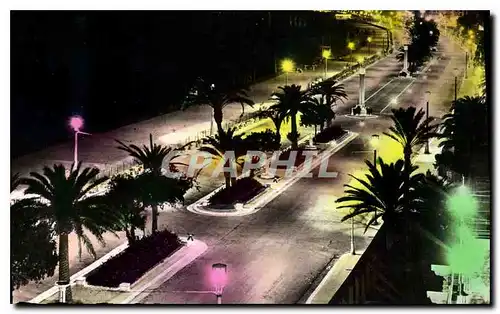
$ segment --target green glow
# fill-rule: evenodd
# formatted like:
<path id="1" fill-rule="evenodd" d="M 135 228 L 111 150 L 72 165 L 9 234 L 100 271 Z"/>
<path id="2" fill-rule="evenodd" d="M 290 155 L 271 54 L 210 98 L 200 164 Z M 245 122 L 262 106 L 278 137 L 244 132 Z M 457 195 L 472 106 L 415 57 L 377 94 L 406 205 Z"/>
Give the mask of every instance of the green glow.
<path id="1" fill-rule="evenodd" d="M 484 265 L 485 257 L 487 253 L 487 249 L 477 240 L 468 240 L 470 241 L 465 241 L 461 244 L 456 244 L 449 249 L 448 256 L 448 262 L 453 272 L 467 275 L 471 275 L 482 271 Z"/>
<path id="2" fill-rule="evenodd" d="M 475 199 L 466 186 L 462 186 L 457 189 L 456 193 L 449 198 L 447 204 L 448 210 L 453 214 L 459 219 L 463 219 L 468 218 L 474 216 L 477 211 L 477 203 Z"/>

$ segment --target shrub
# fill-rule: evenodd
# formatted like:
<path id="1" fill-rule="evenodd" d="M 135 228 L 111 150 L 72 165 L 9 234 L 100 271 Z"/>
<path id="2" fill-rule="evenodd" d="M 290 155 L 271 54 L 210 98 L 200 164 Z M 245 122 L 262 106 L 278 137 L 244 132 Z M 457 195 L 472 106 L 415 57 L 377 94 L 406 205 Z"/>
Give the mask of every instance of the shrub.
<path id="1" fill-rule="evenodd" d="M 209 200 L 211 205 L 230 205 L 236 203 L 244 203 L 248 201 L 262 191 L 264 187 L 261 183 L 254 179 L 249 177 L 245 177 L 236 181 L 236 183 L 228 189 L 223 189 L 213 195 Z"/>
<path id="2" fill-rule="evenodd" d="M 109 287 L 117 287 L 122 283 L 128 283 L 132 284 L 135 282 L 149 270 L 158 264 L 170 255 L 182 245 L 177 235 L 166 230 L 164 230 L 138 240 L 132 244 L 121 253 L 109 260 L 92 272 L 86 279 L 89 284 L 93 285 Z"/>
<path id="3" fill-rule="evenodd" d="M 335 139 L 337 139 L 341 137 L 347 133 L 347 132 L 337 125 L 333 125 L 325 129 L 321 132 L 316 135 L 313 139 L 313 142 L 318 143 L 327 143 Z"/>

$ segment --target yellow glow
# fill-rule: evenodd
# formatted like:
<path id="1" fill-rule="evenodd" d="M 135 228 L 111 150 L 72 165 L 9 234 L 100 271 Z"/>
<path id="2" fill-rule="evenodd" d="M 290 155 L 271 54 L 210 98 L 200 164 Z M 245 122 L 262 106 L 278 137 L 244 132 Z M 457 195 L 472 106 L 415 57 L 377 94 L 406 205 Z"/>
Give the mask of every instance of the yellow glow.
<path id="1" fill-rule="evenodd" d="M 323 58 L 328 59 L 330 58 L 331 54 L 331 50 L 329 50 L 325 49 L 324 51 L 323 49 L 322 56 Z"/>
<path id="2" fill-rule="evenodd" d="M 372 38 L 370 37 L 368 37 L 367 40 L 370 44 L 372 42 Z"/>
<path id="3" fill-rule="evenodd" d="M 469 30 L 468 32 L 471 37 L 473 37 L 474 33 L 473 30 Z"/>
<path id="4" fill-rule="evenodd" d="M 355 48 L 355 43 L 353 42 L 349 42 L 347 46 L 349 48 L 347 49 L 354 50 Z"/>
<path id="5" fill-rule="evenodd" d="M 357 57 L 357 62 L 361 64 L 362 63 L 364 62 L 364 57 L 360 56 Z"/>
<path id="6" fill-rule="evenodd" d="M 288 73 L 293 71 L 295 69 L 295 65 L 293 61 L 289 59 L 284 59 L 281 64 L 281 68 L 284 72 Z"/>

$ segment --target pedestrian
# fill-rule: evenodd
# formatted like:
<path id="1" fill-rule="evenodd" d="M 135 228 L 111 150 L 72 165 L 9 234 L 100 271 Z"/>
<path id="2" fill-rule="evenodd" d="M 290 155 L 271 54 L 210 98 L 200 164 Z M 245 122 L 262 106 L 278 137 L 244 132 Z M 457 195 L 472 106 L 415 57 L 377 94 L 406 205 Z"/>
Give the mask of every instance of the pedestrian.
<path id="1" fill-rule="evenodd" d="M 187 241 L 194 241 L 194 235 L 189 233 L 188 232 Z"/>
<path id="2" fill-rule="evenodd" d="M 275 176 L 273 179 L 273 183 L 278 183 L 279 181 L 279 176 Z"/>

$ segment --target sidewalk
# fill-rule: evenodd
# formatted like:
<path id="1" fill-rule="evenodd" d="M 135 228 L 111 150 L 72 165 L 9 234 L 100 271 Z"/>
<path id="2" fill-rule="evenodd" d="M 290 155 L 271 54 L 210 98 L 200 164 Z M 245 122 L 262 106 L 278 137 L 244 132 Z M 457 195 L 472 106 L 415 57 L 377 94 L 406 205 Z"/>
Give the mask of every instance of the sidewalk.
<path id="1" fill-rule="evenodd" d="M 94 269 L 97 268 L 92 265 L 82 270 L 78 274 L 71 277 L 70 283 L 72 284 L 73 300 L 87 304 L 106 303 L 122 304 L 137 303 L 148 295 L 149 291 L 156 289 L 161 284 L 169 279 L 182 269 L 204 253 L 209 248 L 206 244 L 199 240 L 195 240 L 186 242 L 186 239 L 182 239 L 186 244 L 177 251 L 142 276 L 137 282 L 130 286 L 129 291 L 124 291 L 117 288 L 111 288 L 91 286 L 87 285 L 75 284 L 75 280 L 83 278 Z M 53 287 L 30 301 L 32 303 L 49 303 L 56 300 L 58 291 L 57 287 Z M 107 257 L 99 260 L 94 263 L 100 265 L 106 261 Z"/>

